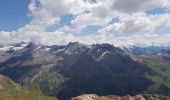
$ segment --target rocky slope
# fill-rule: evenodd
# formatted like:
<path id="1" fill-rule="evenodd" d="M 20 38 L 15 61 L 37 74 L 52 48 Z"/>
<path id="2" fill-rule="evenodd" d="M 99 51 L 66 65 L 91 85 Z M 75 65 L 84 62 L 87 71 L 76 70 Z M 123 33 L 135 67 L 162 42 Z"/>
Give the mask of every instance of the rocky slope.
<path id="1" fill-rule="evenodd" d="M 166 96 L 155 95 L 151 95 L 147 94 L 143 95 L 129 96 L 122 96 L 122 97 L 114 95 L 104 96 L 99 96 L 95 94 L 84 94 L 86 95 L 82 95 L 77 97 L 75 97 L 70 100 L 170 100 L 170 97 Z"/>

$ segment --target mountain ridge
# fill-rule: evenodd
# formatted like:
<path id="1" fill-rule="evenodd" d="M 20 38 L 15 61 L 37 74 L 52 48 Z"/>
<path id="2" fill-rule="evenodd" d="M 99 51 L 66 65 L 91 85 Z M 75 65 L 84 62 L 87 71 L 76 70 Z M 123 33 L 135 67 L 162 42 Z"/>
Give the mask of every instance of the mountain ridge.
<path id="1" fill-rule="evenodd" d="M 94 93 L 100 95 L 107 95 L 111 94 L 122 95 L 132 95 L 140 93 L 157 93 L 164 94 L 168 95 L 169 92 L 165 92 L 170 90 L 169 85 L 170 83 L 167 77 L 170 74 L 163 74 L 162 68 L 166 68 L 169 72 L 168 64 L 169 65 L 167 60 L 162 63 L 167 63 L 168 66 L 156 67 L 151 63 L 155 57 L 153 57 L 147 54 L 137 55 L 130 52 L 127 52 L 123 49 L 114 46 L 109 44 L 98 44 L 88 45 L 82 44 L 78 42 L 74 42 L 67 45 L 63 46 L 52 45 L 54 46 L 47 46 L 39 45 L 32 43 L 27 44 L 23 49 L 11 51 L 0 51 L 0 74 L 2 74 L 9 77 L 19 84 L 24 87 L 37 89 L 46 95 L 55 96 L 62 100 L 67 100 L 73 97 L 86 93 Z M 156 54 L 152 56 L 157 56 Z M 158 60 L 163 56 L 159 55 L 161 56 Z M 149 56 L 149 60 L 147 60 Z"/>

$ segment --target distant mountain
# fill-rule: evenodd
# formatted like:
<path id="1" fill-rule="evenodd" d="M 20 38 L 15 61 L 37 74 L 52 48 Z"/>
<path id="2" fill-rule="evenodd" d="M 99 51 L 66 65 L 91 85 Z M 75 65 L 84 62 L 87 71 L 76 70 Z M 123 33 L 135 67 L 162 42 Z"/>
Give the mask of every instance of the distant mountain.
<path id="1" fill-rule="evenodd" d="M 123 47 L 123 51 L 124 50 L 133 54 L 138 55 L 147 55 L 145 54 L 149 55 L 160 52 L 162 50 L 170 50 L 170 47 L 157 46 L 153 46 L 143 47 L 131 46 L 133 47 Z"/>
<path id="2" fill-rule="evenodd" d="M 99 44 L 87 45 L 76 42 L 72 42 L 67 45 L 61 46 L 54 45 L 52 46 L 47 46 L 39 45 L 32 43 L 22 43 L 10 46 L 2 47 L 0 49 L 0 74 L 4 75 L 9 77 L 17 83 L 24 87 L 41 91 L 43 94 L 51 96 L 57 96 L 61 100 L 68 100 L 73 97 L 83 94 L 89 94 L 93 93 L 99 95 L 107 95 L 111 94 L 120 95 L 133 95 L 141 93 L 157 93 L 166 95 L 170 95 L 170 85 L 169 76 L 168 72 L 170 71 L 169 66 L 169 61 L 163 61 L 159 58 L 158 60 L 153 60 L 154 56 L 164 57 L 154 52 L 152 56 L 147 55 L 145 56 L 141 56 L 135 53 L 130 52 L 124 49 L 121 49 L 108 44 Z M 163 66 L 155 66 L 159 60 Z M 164 74 L 164 69 L 167 71 Z"/>

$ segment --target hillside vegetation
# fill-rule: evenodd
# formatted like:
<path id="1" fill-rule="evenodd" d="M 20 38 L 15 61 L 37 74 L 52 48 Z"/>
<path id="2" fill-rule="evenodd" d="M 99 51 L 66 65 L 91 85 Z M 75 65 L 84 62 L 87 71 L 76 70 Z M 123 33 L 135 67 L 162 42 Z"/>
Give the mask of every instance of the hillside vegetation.
<path id="1" fill-rule="evenodd" d="M 7 77 L 0 75 L 0 100 L 56 100 L 55 98 L 51 97 L 46 97 L 42 95 L 36 91 L 30 90 L 31 91 L 24 89 L 23 89 Z"/>

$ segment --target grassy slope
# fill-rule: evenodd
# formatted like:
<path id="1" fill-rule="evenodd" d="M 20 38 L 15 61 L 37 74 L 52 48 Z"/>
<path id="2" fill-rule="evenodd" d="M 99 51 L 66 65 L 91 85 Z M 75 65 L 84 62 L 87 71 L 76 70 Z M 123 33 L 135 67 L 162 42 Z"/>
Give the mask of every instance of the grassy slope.
<path id="1" fill-rule="evenodd" d="M 141 57 L 137 58 L 139 62 L 143 63 L 147 65 L 149 66 L 147 67 L 150 67 L 156 74 L 153 75 L 149 73 L 145 73 L 145 77 L 152 81 L 154 83 L 147 89 L 152 91 L 156 91 L 160 90 L 161 86 L 162 87 L 170 88 L 170 68 L 168 62 L 163 59 L 162 57 L 156 56 L 152 55 L 154 56 L 146 57 Z"/>
<path id="2" fill-rule="evenodd" d="M 51 97 L 46 97 L 35 91 L 31 91 L 25 90 L 20 87 L 11 80 L 8 78 L 0 75 L 0 100 L 56 100 L 55 98 Z"/>

